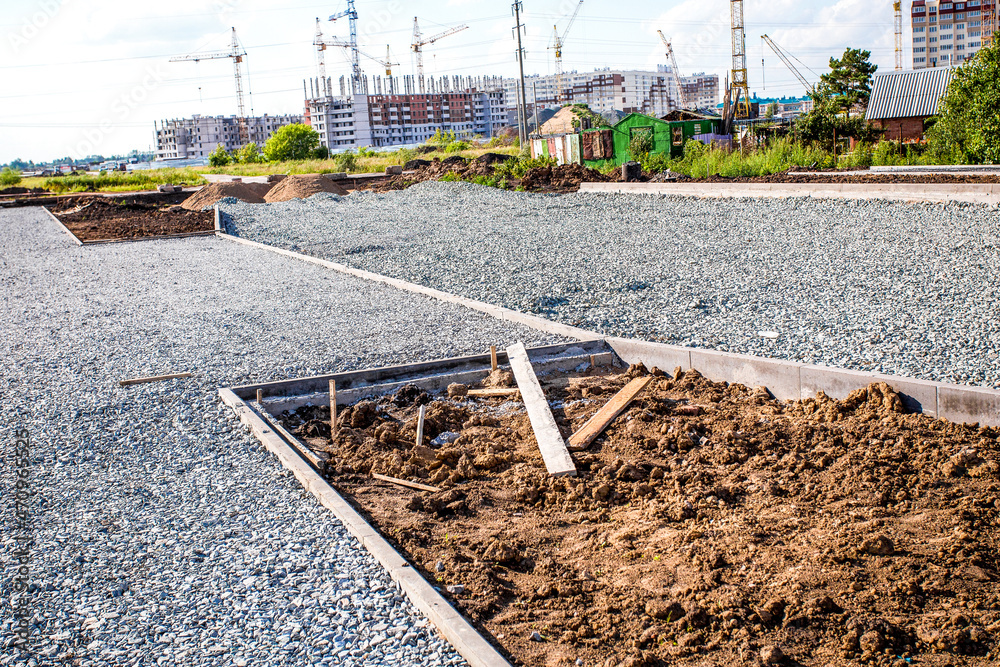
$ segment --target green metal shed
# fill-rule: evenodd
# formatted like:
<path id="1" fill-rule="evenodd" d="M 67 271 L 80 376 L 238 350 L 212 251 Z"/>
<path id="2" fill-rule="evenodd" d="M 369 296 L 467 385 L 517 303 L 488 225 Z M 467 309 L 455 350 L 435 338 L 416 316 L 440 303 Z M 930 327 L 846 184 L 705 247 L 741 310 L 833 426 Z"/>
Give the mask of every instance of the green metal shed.
<path id="1" fill-rule="evenodd" d="M 603 162 L 612 162 L 617 166 L 632 159 L 629 150 L 630 143 L 636 134 L 642 132 L 652 132 L 653 148 L 650 154 L 666 154 L 673 158 L 682 156 L 684 143 L 698 135 L 712 135 L 718 132 L 720 120 L 715 118 L 707 118 L 678 121 L 667 121 L 637 113 L 631 113 L 623 118 L 610 129 L 606 128 L 585 132 L 582 137 L 582 150 L 584 164 L 591 167 Z M 608 147 L 613 148 L 609 155 Z"/>

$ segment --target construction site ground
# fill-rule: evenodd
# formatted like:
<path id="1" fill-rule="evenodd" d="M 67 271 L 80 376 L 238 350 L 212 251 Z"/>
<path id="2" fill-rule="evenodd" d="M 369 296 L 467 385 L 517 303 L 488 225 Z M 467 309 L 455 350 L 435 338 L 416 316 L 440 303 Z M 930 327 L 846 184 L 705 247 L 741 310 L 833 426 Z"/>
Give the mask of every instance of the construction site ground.
<path id="1" fill-rule="evenodd" d="M 62 200 L 51 209 L 56 218 L 81 241 L 122 240 L 204 232 L 209 233 L 214 230 L 214 215 L 212 211 L 190 211 L 178 205 L 160 205 L 139 200 L 117 199 L 94 196 L 85 196 Z"/>
<path id="2" fill-rule="evenodd" d="M 337 432 L 331 440 L 329 407 L 307 406 L 281 415 L 285 426 L 315 450 L 330 456 L 328 477 L 408 558 L 519 665 L 663 666 L 668 665 L 992 665 L 999 658 L 1000 592 L 996 558 L 1000 504 L 1000 430 L 957 425 L 905 412 L 901 399 L 886 384 L 874 384 L 839 402 L 822 396 L 801 402 L 776 402 L 765 389 L 710 382 L 695 371 L 665 373 L 635 365 L 627 371 L 591 367 L 586 373 L 540 378 L 564 437 L 576 431 L 630 379 L 653 374 L 651 384 L 587 451 L 574 454 L 578 477 L 549 477 L 520 397 L 468 398 L 466 386 L 449 387 L 449 396 L 430 396 L 413 386 L 339 410 Z M 482 383 L 491 388 L 515 386 L 512 374 L 500 368 Z M 372 478 L 374 473 L 440 488 L 420 491 Z M 420 405 L 427 405 L 423 444 L 415 444 Z"/>

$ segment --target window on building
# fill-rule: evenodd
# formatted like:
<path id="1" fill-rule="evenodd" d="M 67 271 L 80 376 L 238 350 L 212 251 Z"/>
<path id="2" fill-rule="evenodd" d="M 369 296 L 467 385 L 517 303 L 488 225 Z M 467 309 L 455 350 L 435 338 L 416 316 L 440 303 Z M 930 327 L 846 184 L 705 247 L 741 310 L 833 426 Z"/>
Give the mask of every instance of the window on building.
<path id="1" fill-rule="evenodd" d="M 928 32 L 930 33 L 934 33 L 937 32 L 937 27 L 933 26 L 932 26 L 928 28 Z"/>
<path id="2" fill-rule="evenodd" d="M 672 144 L 675 146 L 683 146 L 683 128 L 679 126 L 672 128 Z"/>
<path id="3" fill-rule="evenodd" d="M 920 27 L 916 28 L 913 28 L 913 32 L 916 33 L 924 33 L 926 28 Z"/>
<path id="4" fill-rule="evenodd" d="M 914 58 L 914 60 L 915 63 L 924 63 L 926 60 L 926 58 L 924 57 L 918 57 Z"/>
<path id="5" fill-rule="evenodd" d="M 920 23 L 924 23 L 926 19 L 926 17 L 922 16 L 914 16 L 912 20 L 913 24 Z"/>

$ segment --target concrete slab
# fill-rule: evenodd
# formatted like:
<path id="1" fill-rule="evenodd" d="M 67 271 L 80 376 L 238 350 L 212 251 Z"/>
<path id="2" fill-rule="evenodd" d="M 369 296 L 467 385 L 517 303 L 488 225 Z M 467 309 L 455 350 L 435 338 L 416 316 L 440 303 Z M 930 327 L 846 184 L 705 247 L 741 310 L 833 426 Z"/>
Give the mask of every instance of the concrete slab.
<path id="1" fill-rule="evenodd" d="M 684 370 L 691 368 L 691 349 L 683 347 L 632 339 L 618 338 L 606 338 L 607 342 L 615 353 L 627 364 L 643 363 L 648 369 L 656 367 L 669 373 L 679 366 Z"/>
<path id="2" fill-rule="evenodd" d="M 872 382 L 873 374 L 866 372 L 812 365 L 803 365 L 800 370 L 800 385 L 801 399 L 814 398 L 818 392 L 822 391 L 833 399 L 843 400 L 852 391 L 866 387 Z"/>
<path id="3" fill-rule="evenodd" d="M 822 184 L 812 183 L 794 184 L 774 183 L 581 183 L 580 193 L 614 193 L 689 196 L 709 198 L 748 197 L 786 198 L 797 197 L 808 197 L 842 199 L 868 199 L 875 198 L 906 202 L 965 202 L 996 206 L 1000 205 L 1000 184 Z"/>
<path id="4" fill-rule="evenodd" d="M 1000 391 L 982 388 L 945 384 L 939 384 L 938 389 L 938 417 L 957 423 L 978 423 L 982 426 L 1000 426 Z"/>
<path id="5" fill-rule="evenodd" d="M 710 380 L 743 384 L 750 387 L 765 386 L 779 400 L 796 400 L 800 398 L 800 369 L 804 364 L 751 356 L 696 349 L 691 349 L 691 367 L 697 370 Z"/>

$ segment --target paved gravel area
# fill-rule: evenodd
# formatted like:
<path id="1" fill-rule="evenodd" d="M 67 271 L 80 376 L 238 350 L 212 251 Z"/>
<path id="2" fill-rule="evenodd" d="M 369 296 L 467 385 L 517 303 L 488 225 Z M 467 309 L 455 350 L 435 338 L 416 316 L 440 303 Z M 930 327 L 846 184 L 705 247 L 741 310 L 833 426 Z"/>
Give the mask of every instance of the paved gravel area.
<path id="1" fill-rule="evenodd" d="M 223 204 L 238 235 L 605 333 L 941 381 L 1000 387 L 1000 313 L 1000 213 L 990 208 L 961 204 L 941 205 L 810 199 L 703 199 L 633 195 L 538 195 L 503 191 L 459 183 L 423 183 L 404 191 L 383 194 L 356 193 L 344 198 L 326 195 L 276 205 Z"/>
<path id="2" fill-rule="evenodd" d="M 422 665 L 465 664 L 416 612 L 368 553 L 243 429 L 215 392 L 221 386 L 476 352 L 521 339 L 530 344 L 558 342 L 554 337 L 215 237 L 119 244 L 79 248 L 39 209 L 0 211 L 0 273 L 2 313 L 0 370 L 5 384 L 0 414 L 5 429 L 0 484 L 0 665 Z M 13 646 L 13 430 L 28 429 L 33 445 L 30 475 L 34 540 L 31 570 L 32 654 L 28 657 Z M 197 373 L 193 379 L 119 388 L 120 379 L 182 371 Z"/>

